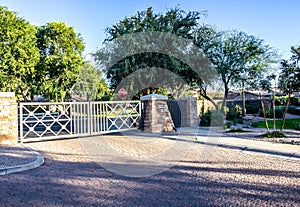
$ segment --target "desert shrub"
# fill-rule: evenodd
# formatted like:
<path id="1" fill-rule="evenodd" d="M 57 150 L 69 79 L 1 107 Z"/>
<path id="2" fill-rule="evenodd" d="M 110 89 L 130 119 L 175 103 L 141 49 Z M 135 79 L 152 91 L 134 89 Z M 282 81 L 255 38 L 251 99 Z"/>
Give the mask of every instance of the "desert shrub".
<path id="1" fill-rule="evenodd" d="M 286 137 L 285 134 L 279 131 L 275 131 L 273 132 L 268 132 L 262 135 L 262 137 L 267 138 L 282 138 Z"/>
<path id="2" fill-rule="evenodd" d="M 228 129 L 229 128 L 233 125 L 234 125 L 234 122 L 232 121 L 227 121 L 224 125 L 224 129 Z"/>
<path id="3" fill-rule="evenodd" d="M 205 114 L 201 116 L 200 126 L 223 126 L 224 122 L 224 114 L 217 110 L 210 110 L 205 113 Z"/>
<path id="4" fill-rule="evenodd" d="M 240 128 L 234 128 L 232 130 L 231 128 L 228 132 L 230 133 L 239 132 L 245 133 L 243 132 L 250 132 Z"/>

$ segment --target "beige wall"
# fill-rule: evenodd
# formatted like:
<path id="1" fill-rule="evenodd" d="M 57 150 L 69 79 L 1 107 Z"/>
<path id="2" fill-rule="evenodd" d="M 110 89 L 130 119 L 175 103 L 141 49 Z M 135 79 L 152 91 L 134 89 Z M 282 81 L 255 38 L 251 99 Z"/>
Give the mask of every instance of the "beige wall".
<path id="1" fill-rule="evenodd" d="M 18 135 L 18 108 L 16 100 L 15 94 L 10 92 L 0 92 L 0 143 L 4 144 L 12 142 L 17 143 Z"/>

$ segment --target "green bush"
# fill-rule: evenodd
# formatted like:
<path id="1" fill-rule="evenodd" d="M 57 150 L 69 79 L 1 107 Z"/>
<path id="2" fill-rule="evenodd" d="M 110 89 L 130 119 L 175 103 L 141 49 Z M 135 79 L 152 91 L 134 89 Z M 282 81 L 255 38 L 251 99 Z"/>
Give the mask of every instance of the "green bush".
<path id="1" fill-rule="evenodd" d="M 234 128 L 232 129 L 231 129 L 227 132 L 232 133 L 239 132 L 243 133 L 246 132 L 250 132 L 240 128 Z"/>
<path id="2" fill-rule="evenodd" d="M 214 110 L 210 111 L 210 110 L 205 113 L 205 114 L 201 116 L 200 126 L 223 126 L 224 124 L 224 116 L 221 112 L 217 110 Z"/>
<path id="3" fill-rule="evenodd" d="M 224 129 L 228 129 L 229 128 L 233 125 L 234 125 L 234 122 L 232 121 L 227 121 L 224 125 Z"/>
<path id="4" fill-rule="evenodd" d="M 296 130 L 300 130 L 300 122 L 296 122 L 293 124 L 293 128 Z"/>
<path id="5" fill-rule="evenodd" d="M 226 120 L 233 120 L 241 117 L 242 113 L 242 109 L 240 105 L 235 105 L 235 107 L 228 110 L 226 114 Z"/>
<path id="6" fill-rule="evenodd" d="M 268 132 L 262 135 L 262 137 L 267 138 L 282 138 L 286 137 L 285 134 L 279 131 L 275 131 L 273 132 Z"/>
<path id="7" fill-rule="evenodd" d="M 226 115 L 226 120 L 232 120 L 238 117 L 239 115 L 236 111 L 230 110 L 229 110 Z"/>

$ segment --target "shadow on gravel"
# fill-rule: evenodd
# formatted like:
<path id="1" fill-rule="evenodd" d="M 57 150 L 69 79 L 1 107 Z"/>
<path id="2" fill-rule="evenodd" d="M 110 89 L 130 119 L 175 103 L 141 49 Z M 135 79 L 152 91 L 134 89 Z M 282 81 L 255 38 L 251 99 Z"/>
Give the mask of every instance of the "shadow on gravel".
<path id="1" fill-rule="evenodd" d="M 37 158 L 38 157 L 28 150 L 23 147 L 16 145 L 0 145 L 0 168 L 4 168 L 12 166 L 26 164 L 35 161 Z"/>
<path id="2" fill-rule="evenodd" d="M 241 206 L 282 205 L 290 206 L 299 204 L 299 183 L 290 184 L 275 184 L 267 185 L 260 181 L 260 179 L 292 179 L 299 182 L 299 173 L 295 172 L 278 170 L 242 169 L 229 167 L 223 168 L 195 166 L 195 164 L 184 163 L 184 166 L 178 165 L 160 174 L 151 177 L 135 178 L 130 178 L 114 174 L 106 170 L 95 163 L 91 162 L 66 162 L 58 160 L 49 160 L 46 155 L 45 164 L 37 169 L 25 172 L 0 177 L 0 203 L 6 206 L 124 206 L 226 206 L 237 205 Z M 227 174 L 234 174 L 242 176 L 256 175 L 259 179 L 250 183 L 237 179 L 226 179 Z M 213 173 L 224 173 L 224 178 L 220 179 L 214 178 Z M 196 163 L 200 165 L 204 163 Z"/>

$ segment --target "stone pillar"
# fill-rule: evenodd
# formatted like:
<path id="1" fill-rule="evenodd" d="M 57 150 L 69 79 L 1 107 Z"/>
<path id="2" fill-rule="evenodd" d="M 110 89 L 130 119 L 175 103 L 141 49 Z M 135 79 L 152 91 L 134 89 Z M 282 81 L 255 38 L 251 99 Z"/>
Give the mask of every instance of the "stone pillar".
<path id="1" fill-rule="evenodd" d="M 187 98 L 177 99 L 177 101 L 181 111 L 181 127 L 196 127 L 200 124 L 198 124 L 197 107 L 197 99 L 194 97 L 185 97 Z"/>
<path id="2" fill-rule="evenodd" d="M 11 92 L 0 92 L 0 144 L 18 143 L 18 108 L 16 100 L 15 93 Z"/>
<path id="3" fill-rule="evenodd" d="M 166 132 L 170 132 L 174 131 L 174 124 L 170 113 L 168 109 L 167 102 L 168 98 L 166 96 L 155 94 L 150 94 L 152 95 L 148 95 L 141 97 L 141 101 L 145 103 L 146 105 L 146 109 L 144 123 L 144 131 L 154 133 Z"/>

